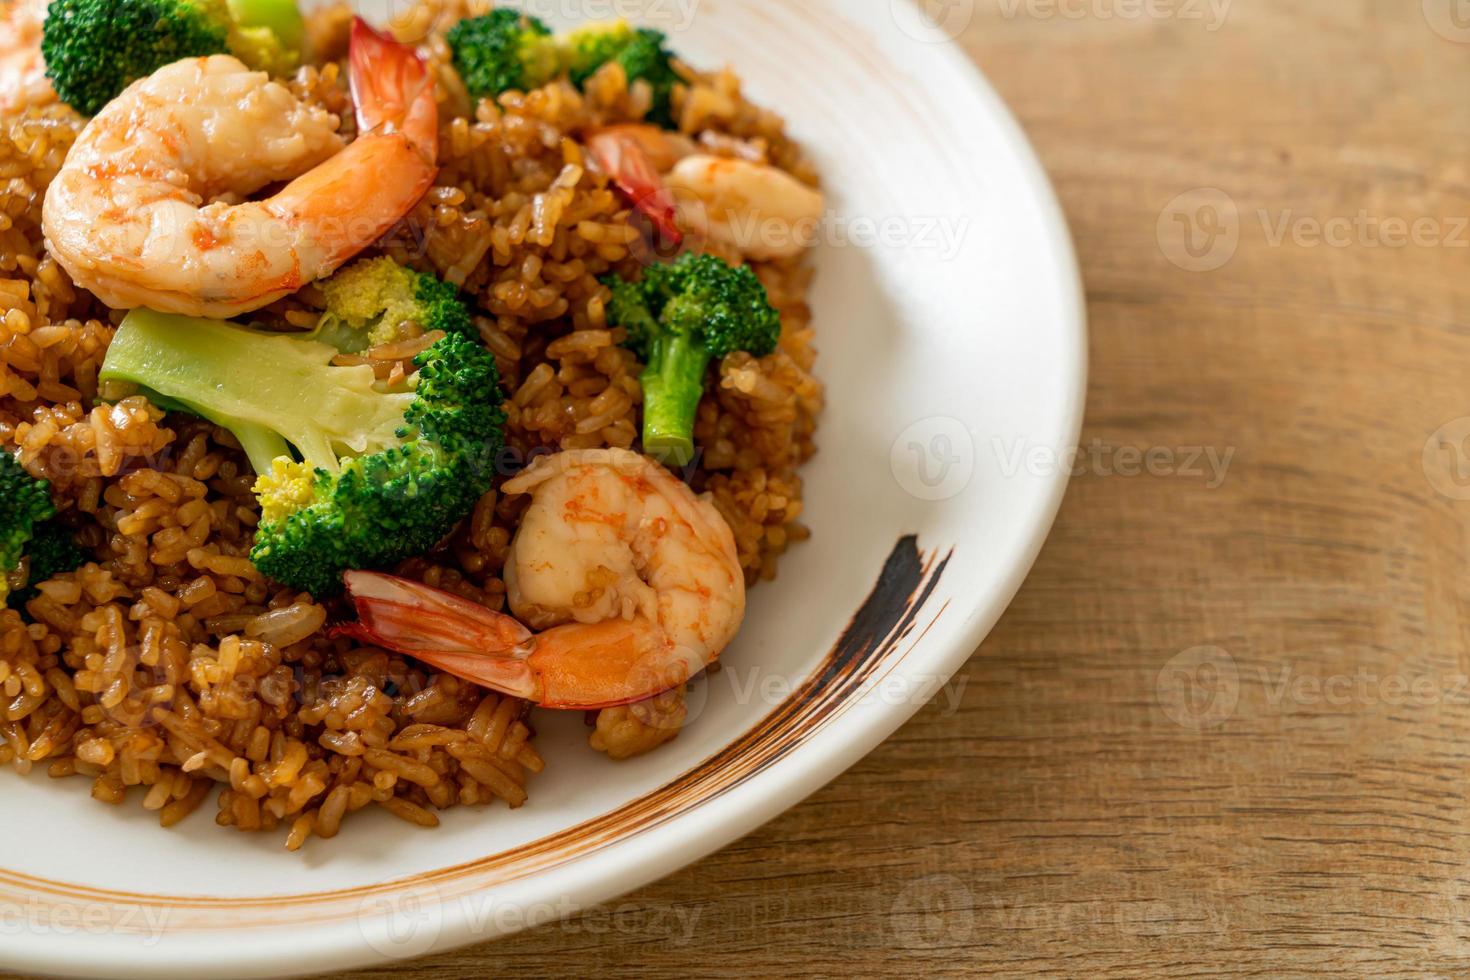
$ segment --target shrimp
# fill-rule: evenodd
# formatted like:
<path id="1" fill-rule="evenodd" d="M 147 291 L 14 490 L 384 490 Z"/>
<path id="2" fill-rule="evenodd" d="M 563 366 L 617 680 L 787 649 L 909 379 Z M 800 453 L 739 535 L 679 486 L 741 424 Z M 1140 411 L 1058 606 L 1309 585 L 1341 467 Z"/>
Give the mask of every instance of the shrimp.
<path id="1" fill-rule="evenodd" d="M 695 154 L 679 161 L 664 178 L 665 185 L 682 201 L 698 202 L 698 207 L 680 208 L 694 232 L 709 240 L 739 250 L 747 259 L 764 260 L 796 257 L 812 244 L 817 226 L 825 211 L 825 196 L 777 167 L 743 160 Z"/>
<path id="2" fill-rule="evenodd" d="M 31 106 L 42 106 L 56 101 L 57 97 L 46 74 L 46 67 L 41 48 L 42 31 L 49 0 L 0 0 L 0 112 L 15 112 Z"/>
<path id="3" fill-rule="evenodd" d="M 587 143 L 597 164 L 674 245 L 681 241 L 680 225 L 706 240 L 740 251 L 746 258 L 759 260 L 795 257 L 808 247 L 825 209 L 825 196 L 778 168 L 755 161 L 700 154 L 686 137 L 643 124 L 610 126 L 590 133 Z"/>
<path id="4" fill-rule="evenodd" d="M 283 85 L 225 55 L 185 59 L 133 84 L 99 113 L 83 131 L 45 197 L 42 222 L 48 249 L 75 281 L 114 309 L 149 307 L 159 311 L 222 319 L 257 310 L 332 272 L 385 233 L 415 206 L 436 178 L 438 111 L 425 65 L 412 49 L 382 36 L 358 19 L 354 24 L 348 63 L 360 135 L 344 148 L 336 116 L 300 101 Z M 267 184 L 291 181 L 267 200 L 246 201 Z"/>
<path id="5" fill-rule="evenodd" d="M 636 208 L 650 220 L 663 238 L 676 247 L 683 243 L 683 233 L 679 227 L 677 202 L 661 180 L 659 162 L 666 159 L 670 167 L 673 161 L 672 148 L 660 139 L 649 140 L 645 131 L 663 135 L 652 127 L 640 125 L 610 126 L 590 135 L 587 144 L 594 161 Z"/>
<path id="6" fill-rule="evenodd" d="M 512 544 L 504 575 L 514 618 L 414 582 L 372 572 L 349 572 L 343 577 L 360 619 L 338 631 L 413 657 L 456 676 L 549 708 L 589 710 L 636 703 L 679 687 L 717 658 L 738 632 L 745 612 L 745 585 L 731 529 L 707 498 L 700 498 L 655 461 L 624 449 L 565 452 L 541 458 L 502 488 L 506 494 L 531 494 L 531 503 Z"/>
<path id="7" fill-rule="evenodd" d="M 593 131 L 588 137 L 588 146 L 597 150 L 615 143 L 621 148 L 640 153 L 647 161 L 652 171 L 658 174 L 668 173 L 681 159 L 696 154 L 695 144 L 682 134 L 670 132 L 651 125 L 641 123 L 610 125 Z"/>

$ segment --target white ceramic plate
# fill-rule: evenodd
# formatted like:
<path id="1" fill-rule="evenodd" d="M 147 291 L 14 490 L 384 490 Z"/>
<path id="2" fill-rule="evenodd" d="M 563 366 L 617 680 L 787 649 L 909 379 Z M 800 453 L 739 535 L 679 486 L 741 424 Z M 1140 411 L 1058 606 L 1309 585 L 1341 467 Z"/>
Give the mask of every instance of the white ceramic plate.
<path id="1" fill-rule="evenodd" d="M 701 683 L 691 700 L 692 722 L 672 745 L 618 766 L 587 750 L 580 716 L 538 718 L 547 771 L 533 782 L 528 806 L 451 811 L 437 832 L 416 831 L 380 812 L 353 818 L 339 837 L 287 854 L 278 835 L 236 835 L 217 829 L 205 812 L 168 833 L 136 805 L 113 809 L 89 801 L 86 782 L 0 776 L 0 965 L 40 973 L 156 977 L 302 974 L 415 956 L 513 932 L 600 902 L 674 871 L 772 819 L 854 763 L 902 724 L 976 648 L 1018 588 L 1046 534 L 1066 485 L 1065 450 L 1074 444 L 1084 399 L 1085 341 L 1083 301 L 1066 227 L 1040 167 L 1002 103 L 949 40 L 973 4 L 946 4 L 947 22 L 926 23 L 906 0 L 647 0 L 648 22 L 671 28 L 673 45 L 693 64 L 737 66 L 755 99 L 781 112 L 821 165 L 833 210 L 819 253 L 815 309 L 829 403 L 817 457 L 806 471 L 810 540 L 784 558 L 778 584 L 755 588 L 748 620 L 721 673 Z M 551 7 L 607 13 L 611 1 L 541 2 L 529 8 L 559 21 Z"/>

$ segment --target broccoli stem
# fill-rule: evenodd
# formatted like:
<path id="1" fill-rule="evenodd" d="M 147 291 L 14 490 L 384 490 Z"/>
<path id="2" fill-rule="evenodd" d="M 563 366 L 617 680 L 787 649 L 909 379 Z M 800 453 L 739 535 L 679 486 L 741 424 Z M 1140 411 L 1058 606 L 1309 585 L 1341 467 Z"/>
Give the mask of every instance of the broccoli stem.
<path id="1" fill-rule="evenodd" d="M 655 341 L 649 363 L 641 379 L 645 398 L 643 443 L 645 453 L 671 465 L 685 466 L 694 461 L 693 429 L 699 403 L 704 391 L 704 378 L 711 356 L 707 347 L 686 334 L 668 334 Z"/>
<path id="2" fill-rule="evenodd" d="M 400 445 L 404 410 L 414 400 L 411 392 L 384 393 L 378 389 L 371 367 L 334 367 L 337 349 L 311 340 L 250 330 L 220 321 L 170 315 L 139 308 L 127 314 L 112 341 L 99 378 L 134 383 L 160 408 L 190 411 L 234 432 L 259 475 L 269 471 L 271 462 L 295 450 L 305 462 L 333 473 L 339 469 L 339 446 L 360 454 Z"/>

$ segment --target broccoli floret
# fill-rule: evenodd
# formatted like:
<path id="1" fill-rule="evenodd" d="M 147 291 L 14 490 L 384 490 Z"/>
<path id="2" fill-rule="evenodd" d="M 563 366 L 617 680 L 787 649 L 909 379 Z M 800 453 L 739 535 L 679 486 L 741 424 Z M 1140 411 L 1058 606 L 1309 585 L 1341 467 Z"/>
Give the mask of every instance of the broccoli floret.
<path id="1" fill-rule="evenodd" d="M 60 97 L 84 114 L 95 114 L 132 82 L 182 58 L 233 53 L 253 69 L 283 74 L 296 67 L 305 26 L 294 0 L 53 0 L 48 10 L 41 43 L 48 74 Z"/>
<path id="2" fill-rule="evenodd" d="M 11 608 L 18 608 L 35 595 L 34 585 L 60 573 L 75 570 L 86 558 L 74 541 L 70 531 L 53 520 L 56 514 L 47 481 L 32 478 L 10 453 L 0 452 L 0 601 L 6 601 Z M 11 593 L 11 580 L 23 570 L 27 585 L 32 586 Z"/>
<path id="3" fill-rule="evenodd" d="M 56 515 L 47 482 L 31 477 L 9 452 L 0 452 L 0 599 L 4 599 L 10 592 L 9 578 L 21 569 L 37 527 Z"/>
<path id="4" fill-rule="evenodd" d="M 592 24 L 555 37 L 546 25 L 535 17 L 507 9 L 497 9 L 488 14 L 458 22 L 446 35 L 456 67 L 470 92 L 476 98 L 494 97 L 509 89 L 528 91 L 546 84 L 564 72 L 579 89 L 605 64 L 615 61 L 622 66 L 630 83 L 641 80 L 652 86 L 653 100 L 648 119 L 662 126 L 673 128 L 672 93 L 678 78 L 664 33 L 650 29 L 635 29 L 622 20 Z"/>
<path id="5" fill-rule="evenodd" d="M 463 20 L 453 26 L 445 37 L 453 53 L 454 64 L 470 93 L 477 98 L 495 97 L 508 90 L 528 91 L 546 84 L 561 72 L 561 54 L 558 43 L 549 28 L 535 17 L 502 7 L 482 16 Z"/>
<path id="6" fill-rule="evenodd" d="M 494 355 L 461 334 L 448 334 L 414 359 L 417 370 L 404 385 L 389 387 L 375 380 L 371 366 L 333 366 L 338 349 L 319 340 L 248 330 L 228 323 L 135 310 L 125 318 L 112 341 L 100 377 L 135 383 L 160 407 L 191 411 L 229 429 L 240 441 L 258 475 L 255 490 L 263 510 L 251 558 L 266 576 L 321 597 L 338 592 L 343 570 L 386 567 L 434 547 L 490 487 L 505 420 Z"/>
<path id="7" fill-rule="evenodd" d="M 647 117 L 649 121 L 666 128 L 675 128 L 677 124 L 673 115 L 672 94 L 679 77 L 672 66 L 672 56 L 665 47 L 665 35 L 653 29 L 639 29 L 635 40 L 617 56 L 616 61 L 624 68 L 630 83 L 641 80 L 646 82 L 651 86 L 653 99 Z"/>
<path id="8" fill-rule="evenodd" d="M 225 53 L 229 28 L 215 14 L 198 5 L 177 0 L 54 0 L 48 11 L 43 34 L 42 49 L 49 76 L 60 98 L 84 114 L 93 115 L 119 94 L 129 83 L 181 58 Z"/>
<path id="9" fill-rule="evenodd" d="M 602 281 L 613 291 L 608 308 L 608 321 L 627 330 L 627 344 L 646 365 L 641 381 L 644 393 L 644 452 L 681 466 L 693 460 L 693 427 L 709 361 L 741 350 L 761 357 L 773 352 L 780 336 L 780 318 L 760 281 L 747 266 L 733 267 L 714 256 L 685 254 L 672 263 L 649 266 L 636 284 L 611 275 Z"/>
<path id="10" fill-rule="evenodd" d="M 28 565 L 27 586 L 11 593 L 8 604 L 11 609 L 20 609 L 39 594 L 38 585 L 57 575 L 74 571 L 88 560 L 86 553 L 76 544 L 73 531 L 54 521 L 49 521 L 37 527 L 25 556 Z"/>
<path id="11" fill-rule="evenodd" d="M 673 128 L 672 93 L 678 77 L 673 67 L 671 54 L 665 46 L 666 36 L 661 32 L 651 29 L 634 29 L 625 21 L 613 21 L 586 26 L 570 33 L 564 39 L 564 59 L 569 67 L 571 81 L 581 89 L 586 81 L 606 64 L 615 61 L 622 66 L 630 84 L 639 80 L 645 81 L 652 87 L 653 101 L 648 120 L 666 128 Z"/>
<path id="12" fill-rule="evenodd" d="M 403 267 L 388 257 L 357 260 L 320 284 L 328 303 L 315 337 L 344 351 L 355 353 L 366 348 L 405 339 L 404 325 L 415 323 L 426 331 L 440 331 L 474 340 L 479 337 L 456 287 L 431 275 Z"/>
<path id="13" fill-rule="evenodd" d="M 562 40 L 571 81 L 580 88 L 601 67 L 618 56 L 633 40 L 636 35 L 630 24 L 625 20 L 617 20 L 589 24 L 569 32 Z"/>

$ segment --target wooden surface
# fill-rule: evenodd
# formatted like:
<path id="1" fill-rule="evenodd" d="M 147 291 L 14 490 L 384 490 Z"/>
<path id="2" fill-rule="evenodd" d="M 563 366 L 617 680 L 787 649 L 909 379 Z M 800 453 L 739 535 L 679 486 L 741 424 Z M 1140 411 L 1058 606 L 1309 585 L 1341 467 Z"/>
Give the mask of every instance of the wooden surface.
<path id="1" fill-rule="evenodd" d="M 957 712 L 941 699 L 845 776 L 749 838 L 588 918 L 369 976 L 686 976 L 706 974 L 1285 975 L 1328 968 L 1360 975 L 1450 975 L 1470 969 L 1470 609 L 1466 597 L 1470 493 L 1452 478 L 1456 449 L 1423 450 L 1440 425 L 1470 415 L 1470 46 L 1435 34 L 1416 0 L 1235 0 L 1223 26 L 1179 17 L 1104 19 L 1128 0 L 1074 0 L 1082 19 L 1047 18 L 1048 4 L 979 0 L 963 42 L 1023 122 L 1053 178 L 1074 229 L 1090 300 L 1093 375 L 1083 445 L 1169 449 L 1183 471 L 1191 446 L 1235 453 L 1223 483 L 1187 474 L 1122 476 L 1129 457 L 1112 453 L 1075 480 L 1048 546 L 1016 603 L 961 676 Z M 1237 207 L 1238 247 L 1228 264 L 1209 273 L 1183 270 L 1170 201 L 1198 187 L 1220 188 Z M 1420 220 L 1420 244 L 1398 247 L 1394 220 Z M 1210 217 L 1186 211 L 1207 264 Z"/>
<path id="2" fill-rule="evenodd" d="M 1360 975 L 1453 975 L 1470 969 L 1470 674 L 1465 430 L 1424 447 L 1441 425 L 1470 415 L 1470 45 L 1435 33 L 1416 0 L 1234 0 L 1222 25 L 1194 0 L 1152 5 L 1169 16 L 1103 17 L 1149 5 L 1131 0 L 1064 0 L 1073 20 L 1042 0 L 951 0 L 951 10 L 974 12 L 962 41 L 1019 116 L 1053 177 L 1076 236 L 1090 301 L 1093 370 L 1084 446 L 1156 448 L 1154 472 L 1128 477 L 1128 454 L 1103 451 L 1074 482 L 1048 546 L 1010 612 L 956 681 L 957 708 L 940 699 L 844 777 L 744 841 L 591 915 L 492 944 L 355 977 L 870 975 L 1282 976 L 1327 969 Z M 1174 264 L 1211 264 L 1229 244 L 1230 215 L 1197 193 L 1170 210 L 1177 194 L 1216 187 L 1235 205 L 1238 246 L 1224 267 L 1201 273 Z M 1223 482 L 1184 471 L 1195 447 L 1233 455 Z M 1196 259 L 1181 250 L 1178 212 L 1194 223 Z M 1419 220 L 1419 243 L 1395 248 L 1398 224 Z"/>
<path id="3" fill-rule="evenodd" d="M 1047 17 L 1048 5 L 979 0 L 963 42 L 1023 122 L 1055 182 L 1076 236 L 1090 302 L 1093 375 L 1083 445 L 1169 450 L 1179 471 L 1195 448 L 1234 454 L 1223 482 L 1185 472 L 1126 476 L 1128 456 L 1106 452 L 1074 482 L 1046 551 L 1005 619 L 960 676 L 958 710 L 936 702 L 848 774 L 749 838 L 588 918 L 368 976 L 687 976 L 706 974 L 1282 975 L 1328 969 L 1363 975 L 1450 975 L 1470 969 L 1470 672 L 1466 534 L 1470 503 L 1453 467 L 1470 426 L 1425 458 L 1425 444 L 1443 424 L 1470 415 L 1470 45 L 1436 34 L 1416 0 L 1234 0 L 1223 23 L 1178 16 L 1104 19 L 1127 2 L 1073 2 L 1083 18 Z M 1235 203 L 1238 246 L 1227 265 L 1199 273 L 1175 265 L 1210 264 L 1229 242 L 1230 216 L 1169 207 L 1178 194 L 1214 186 Z M 1180 250 L 1177 210 L 1194 221 L 1196 261 Z M 1418 219 L 1418 244 L 1394 244 Z"/>

